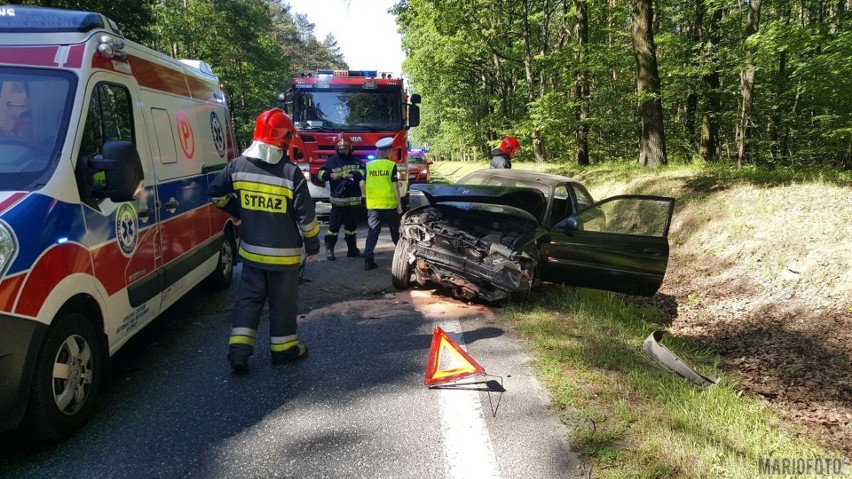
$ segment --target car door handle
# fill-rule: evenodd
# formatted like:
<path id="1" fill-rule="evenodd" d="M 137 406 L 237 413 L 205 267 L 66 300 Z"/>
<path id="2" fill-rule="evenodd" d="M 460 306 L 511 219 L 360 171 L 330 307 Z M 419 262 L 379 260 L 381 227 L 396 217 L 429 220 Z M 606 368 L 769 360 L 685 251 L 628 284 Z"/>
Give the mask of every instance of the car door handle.
<path id="1" fill-rule="evenodd" d="M 165 204 L 165 207 L 168 209 L 172 209 L 176 208 L 178 204 L 176 200 L 171 200 Z"/>
<path id="2" fill-rule="evenodd" d="M 142 210 L 138 212 L 138 217 L 141 219 L 146 219 L 152 216 L 153 214 L 153 210 L 149 209 L 145 209 L 147 210 Z"/>
<path id="3" fill-rule="evenodd" d="M 652 256 L 659 256 L 661 255 L 661 251 L 659 249 L 653 248 L 646 248 L 642 250 L 644 254 Z"/>

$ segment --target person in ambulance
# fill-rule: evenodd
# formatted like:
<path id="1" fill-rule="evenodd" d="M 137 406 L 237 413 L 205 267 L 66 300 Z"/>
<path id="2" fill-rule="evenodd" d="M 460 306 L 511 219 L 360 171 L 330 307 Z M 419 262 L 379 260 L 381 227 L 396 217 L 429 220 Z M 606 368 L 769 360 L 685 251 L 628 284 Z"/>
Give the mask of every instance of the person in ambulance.
<path id="1" fill-rule="evenodd" d="M 6 81 L 0 80 L 0 139 L 5 138 L 16 138 L 29 141 L 32 137 L 32 120 L 30 112 L 29 96 L 26 84 L 21 81 Z"/>
<path id="2" fill-rule="evenodd" d="M 258 325 L 265 302 L 269 302 L 271 357 L 273 364 L 285 364 L 304 357 L 308 350 L 299 340 L 297 333 L 297 304 L 298 280 L 303 242 L 308 261 L 313 261 L 319 250 L 319 226 L 307 183 L 301 170 L 285 156 L 295 132 L 293 121 L 280 109 L 270 109 L 258 115 L 252 144 L 238 157 L 229 163 L 211 182 L 207 193 L 216 205 L 241 218 L 241 238 L 239 253 L 243 266 L 234 309 L 233 326 L 229 342 L 228 360 L 233 371 L 239 373 L 247 372 L 249 357 L 253 354 Z M 238 202 L 235 208 L 230 207 L 235 198 Z"/>

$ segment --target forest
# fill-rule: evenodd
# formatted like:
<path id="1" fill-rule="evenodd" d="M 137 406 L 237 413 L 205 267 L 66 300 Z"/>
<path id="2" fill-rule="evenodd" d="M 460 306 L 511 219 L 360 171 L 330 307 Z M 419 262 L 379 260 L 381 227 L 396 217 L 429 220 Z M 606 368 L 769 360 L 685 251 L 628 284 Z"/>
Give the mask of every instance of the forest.
<path id="1" fill-rule="evenodd" d="M 613 0 L 590 2 L 583 0 L 400 0 L 393 8 L 407 57 L 403 68 L 411 92 L 422 94 L 422 125 L 412 130 L 413 142 L 428 145 L 434 159 L 483 159 L 507 133 L 522 139 L 518 160 L 586 165 L 615 161 L 657 166 L 673 162 L 773 168 L 852 169 L 852 0 L 781 0 L 763 5 L 762 0 L 727 1 L 715 0 Z M 99 11 L 117 22 L 128 38 L 175 57 L 202 59 L 214 67 L 228 95 L 240 143 L 248 141 L 256 113 L 273 105 L 275 94 L 286 89 L 291 75 L 320 68 L 348 67 L 333 35 L 317 40 L 312 23 L 283 0 L 39 0 L 14 3 Z"/>

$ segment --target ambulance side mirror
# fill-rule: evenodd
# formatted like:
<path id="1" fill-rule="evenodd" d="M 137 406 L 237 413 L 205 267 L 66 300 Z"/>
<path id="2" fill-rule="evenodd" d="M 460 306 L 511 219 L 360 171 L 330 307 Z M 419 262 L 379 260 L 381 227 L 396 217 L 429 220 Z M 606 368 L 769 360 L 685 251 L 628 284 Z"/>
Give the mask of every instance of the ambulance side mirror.
<path id="1" fill-rule="evenodd" d="M 103 144 L 102 154 L 88 160 L 88 169 L 93 172 L 97 184 L 92 193 L 95 198 L 108 198 L 115 202 L 121 202 L 133 200 L 144 177 L 141 160 L 135 145 L 128 141 L 110 141 Z"/>

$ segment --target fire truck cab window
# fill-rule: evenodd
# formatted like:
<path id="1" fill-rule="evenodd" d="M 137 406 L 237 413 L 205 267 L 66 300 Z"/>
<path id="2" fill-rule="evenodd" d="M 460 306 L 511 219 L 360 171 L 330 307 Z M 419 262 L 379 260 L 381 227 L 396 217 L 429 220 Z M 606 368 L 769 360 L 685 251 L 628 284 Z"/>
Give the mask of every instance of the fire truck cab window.
<path id="1" fill-rule="evenodd" d="M 402 126 L 402 106 L 397 92 L 374 90 L 362 92 L 328 90 L 324 91 L 299 94 L 295 104 L 294 119 L 298 128 L 309 129 L 363 129 L 363 131 L 397 129 Z"/>

